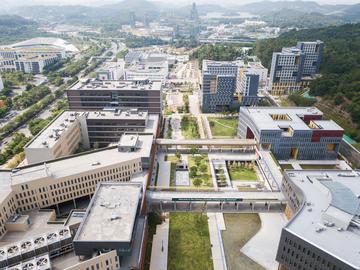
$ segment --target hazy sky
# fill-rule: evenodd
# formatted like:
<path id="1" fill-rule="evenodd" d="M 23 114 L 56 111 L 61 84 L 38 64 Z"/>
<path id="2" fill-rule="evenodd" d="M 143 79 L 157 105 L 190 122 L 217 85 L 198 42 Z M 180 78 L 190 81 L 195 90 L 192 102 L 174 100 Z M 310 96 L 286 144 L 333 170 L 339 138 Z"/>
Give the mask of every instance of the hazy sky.
<path id="1" fill-rule="evenodd" d="M 76 4 L 85 5 L 99 5 L 109 3 L 119 2 L 122 0 L 14 0 L 1 0 L 0 2 L 4 2 L 12 6 L 17 5 L 41 4 L 45 4 L 49 5 L 53 4 L 60 5 L 66 5 L 70 4 L 72 5 Z M 149 0 L 152 1 L 160 1 L 165 3 L 178 4 L 189 4 L 193 2 L 199 3 L 209 3 L 226 5 L 227 3 L 232 4 L 242 4 L 260 1 L 258 0 L 221 0 L 223 1 L 215 0 Z M 348 4 L 359 3 L 360 0 L 314 0 L 321 4 Z"/>

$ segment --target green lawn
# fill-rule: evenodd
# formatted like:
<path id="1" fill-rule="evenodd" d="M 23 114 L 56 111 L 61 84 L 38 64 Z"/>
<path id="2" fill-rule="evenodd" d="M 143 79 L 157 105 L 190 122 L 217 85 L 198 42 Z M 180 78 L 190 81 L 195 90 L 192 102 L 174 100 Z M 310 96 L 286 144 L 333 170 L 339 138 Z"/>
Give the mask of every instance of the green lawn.
<path id="1" fill-rule="evenodd" d="M 166 155 L 165 157 L 165 161 L 167 161 L 171 162 L 170 173 L 170 186 L 175 186 L 176 180 L 176 166 L 179 161 L 179 159 L 174 155 Z"/>
<path id="2" fill-rule="evenodd" d="M 213 263 L 211 255 L 211 248 L 208 225 L 207 216 L 199 213 L 170 213 L 170 227 L 169 236 L 168 259 L 168 270 L 213 270 Z"/>
<path id="3" fill-rule="evenodd" d="M 237 133 L 238 119 L 236 118 L 217 118 L 209 117 L 208 119 L 211 130 L 212 135 L 215 137 L 235 137 Z"/>
<path id="4" fill-rule="evenodd" d="M 252 270 L 264 270 L 264 268 L 248 257 L 239 250 L 260 230 L 261 226 L 261 222 L 260 218 L 258 214 L 224 214 L 224 219 L 226 227 L 226 231 L 222 231 L 222 235 L 224 247 L 225 255 L 227 263 L 228 270 L 237 270 L 241 269 Z"/>
<path id="5" fill-rule="evenodd" d="M 198 155 L 194 156 L 188 156 L 188 165 L 189 171 L 191 167 L 197 167 L 197 172 L 195 176 L 192 176 L 191 173 L 189 174 L 190 180 L 195 187 L 194 182 L 194 180 L 196 184 L 196 181 L 201 182 L 200 186 L 213 187 L 212 176 L 210 169 L 209 160 L 207 155 Z M 206 170 L 202 170 L 203 167 L 205 169 L 206 166 Z"/>
<path id="6" fill-rule="evenodd" d="M 145 256 L 145 270 L 147 270 L 150 268 L 151 252 L 152 246 L 153 236 L 156 232 L 156 229 L 157 225 L 161 224 L 161 218 L 159 214 L 152 212 L 148 214 L 148 238 Z"/>
<path id="7" fill-rule="evenodd" d="M 258 179 L 258 177 L 255 170 L 244 166 L 231 165 L 229 166 L 228 164 L 228 169 L 231 181 L 241 180 L 244 181 L 257 181 Z"/>
<path id="8" fill-rule="evenodd" d="M 182 135 L 183 135 L 185 139 L 195 139 L 200 138 L 197 122 L 195 117 L 183 116 L 181 122 L 181 127 Z"/>

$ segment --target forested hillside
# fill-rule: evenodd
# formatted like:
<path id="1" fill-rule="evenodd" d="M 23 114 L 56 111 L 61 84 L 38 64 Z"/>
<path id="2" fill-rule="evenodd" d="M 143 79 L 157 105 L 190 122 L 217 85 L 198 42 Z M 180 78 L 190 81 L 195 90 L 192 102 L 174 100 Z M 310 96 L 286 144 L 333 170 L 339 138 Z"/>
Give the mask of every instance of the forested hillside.
<path id="1" fill-rule="evenodd" d="M 347 117 L 347 112 L 351 117 L 353 123 L 352 128 L 347 130 L 347 133 L 356 139 L 360 140 L 360 46 L 360 24 L 346 24 L 346 25 L 307 30 L 293 31 L 284 34 L 277 38 L 258 41 L 255 51 L 257 55 L 267 67 L 270 67 L 271 61 L 272 53 L 276 51 L 280 51 L 283 46 L 295 45 L 297 41 L 308 41 L 320 39 L 325 42 L 325 47 L 324 58 L 321 67 L 321 71 L 322 77 L 313 81 L 310 87 L 310 94 L 316 96 L 320 96 L 328 105 L 330 102 L 333 107 L 344 111 L 343 117 Z"/>
<path id="2" fill-rule="evenodd" d="M 9 44 L 20 41 L 25 39 L 34 37 L 40 33 L 37 28 L 38 27 L 37 23 L 31 20 L 26 19 L 22 17 L 14 15 L 2 15 L 0 18 L 0 44 Z"/>

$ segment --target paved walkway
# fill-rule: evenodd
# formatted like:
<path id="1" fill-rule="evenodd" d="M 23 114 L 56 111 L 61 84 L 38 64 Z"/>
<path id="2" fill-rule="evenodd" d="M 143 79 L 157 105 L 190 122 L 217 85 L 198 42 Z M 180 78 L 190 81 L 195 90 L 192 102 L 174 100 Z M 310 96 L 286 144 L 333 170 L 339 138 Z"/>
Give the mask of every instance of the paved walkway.
<path id="1" fill-rule="evenodd" d="M 201 139 L 205 139 L 206 138 L 203 125 L 202 120 L 200 115 L 197 115 L 196 118 L 198 126 L 199 134 Z"/>
<path id="2" fill-rule="evenodd" d="M 177 114 L 173 114 L 171 118 L 172 134 L 172 139 L 181 140 L 179 139 L 184 139 L 184 138 L 181 131 L 181 116 Z"/>
<path id="3" fill-rule="evenodd" d="M 248 241 L 245 245 L 241 250 L 244 254 L 261 265 L 266 269 L 271 270 L 278 270 L 278 262 L 274 259 L 276 258 L 277 248 L 280 238 L 282 228 L 286 225 L 287 221 L 286 217 L 281 213 L 260 213 L 261 223 L 261 227 L 258 233 Z"/>
<path id="4" fill-rule="evenodd" d="M 204 124 L 204 129 L 206 132 L 207 138 L 211 139 L 213 138 L 210 125 L 209 126 L 209 122 L 208 119 L 206 115 L 202 115 L 201 118 L 202 116 L 203 126 Z"/>
<path id="5" fill-rule="evenodd" d="M 170 162 L 164 160 L 165 156 L 165 154 L 163 153 L 159 153 L 158 156 L 159 170 L 158 175 L 157 186 L 167 187 L 170 186 L 170 174 L 171 166 Z"/>
<path id="6" fill-rule="evenodd" d="M 226 229 L 225 224 L 222 213 L 207 213 L 210 238 L 212 255 L 214 267 L 214 270 L 227 270 L 226 261 L 224 252 L 223 243 L 221 235 L 221 231 Z"/>
<path id="7" fill-rule="evenodd" d="M 155 235 L 153 237 L 150 265 L 150 270 L 167 270 L 168 254 L 168 249 L 169 227 L 169 219 L 166 219 L 162 224 L 158 225 L 157 226 Z"/>

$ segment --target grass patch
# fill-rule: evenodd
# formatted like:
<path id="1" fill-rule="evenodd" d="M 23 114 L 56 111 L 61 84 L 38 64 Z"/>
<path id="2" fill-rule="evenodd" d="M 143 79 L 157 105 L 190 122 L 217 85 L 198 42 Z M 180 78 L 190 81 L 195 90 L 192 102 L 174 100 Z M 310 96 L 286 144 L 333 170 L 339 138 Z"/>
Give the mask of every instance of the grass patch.
<path id="1" fill-rule="evenodd" d="M 170 173 L 170 186 L 175 186 L 176 180 L 176 166 L 179 161 L 180 161 L 178 157 L 174 155 L 166 155 L 165 157 L 165 161 L 167 161 L 171 162 Z"/>
<path id="2" fill-rule="evenodd" d="M 241 252 L 240 249 L 259 231 L 261 226 L 261 222 L 260 218 L 258 214 L 224 214 L 224 219 L 226 227 L 226 231 L 222 231 L 222 235 L 227 266 L 229 270 L 241 269 L 254 270 L 263 270 L 264 268 Z"/>
<path id="3" fill-rule="evenodd" d="M 332 169 L 338 169 L 336 165 L 325 165 L 317 164 L 319 165 L 314 164 L 316 165 L 310 164 L 300 164 L 300 167 L 305 170 L 311 170 Z"/>
<path id="4" fill-rule="evenodd" d="M 156 229 L 157 225 L 161 224 L 161 218 L 159 214 L 158 213 L 150 212 L 148 216 L 148 239 L 146 248 L 145 259 L 145 270 L 149 270 L 150 267 L 151 253 L 153 238 L 154 234 L 156 233 Z"/>
<path id="5" fill-rule="evenodd" d="M 201 186 L 212 187 L 213 185 L 212 181 L 212 177 L 210 169 L 209 160 L 207 155 L 197 155 L 195 156 L 188 156 L 189 177 L 191 182 L 192 182 L 192 185 L 197 186 Z"/>
<path id="6" fill-rule="evenodd" d="M 282 170 L 285 170 L 292 169 L 290 170 L 294 169 L 292 165 L 290 164 L 281 164 L 280 166 Z"/>
<path id="7" fill-rule="evenodd" d="M 235 165 L 227 165 L 227 166 L 231 181 L 237 181 L 235 180 L 246 181 L 255 181 L 259 180 L 257 175 L 256 172 L 255 168 L 254 168 L 249 165 L 250 166 L 241 165 L 237 165 L 233 164 Z"/>
<path id="8" fill-rule="evenodd" d="M 351 145 L 353 146 L 353 147 L 360 151 L 360 143 L 356 143 Z"/>
<path id="9" fill-rule="evenodd" d="M 324 115 L 323 119 L 330 119 L 334 121 L 344 129 L 345 133 L 351 137 L 355 137 L 351 135 L 358 133 L 356 126 L 351 120 L 349 117 L 344 117 L 345 114 L 342 114 L 337 112 L 330 109 L 324 104 L 320 102 L 316 103 L 316 107 L 322 111 Z"/>
<path id="10" fill-rule="evenodd" d="M 196 139 L 200 138 L 199 133 L 197 122 L 195 117 L 183 116 L 181 120 L 181 127 L 182 135 L 183 135 L 185 139 Z"/>
<path id="11" fill-rule="evenodd" d="M 208 119 L 212 135 L 215 137 L 235 137 L 237 133 L 238 119 L 236 118 L 215 118 L 209 117 Z"/>
<path id="12" fill-rule="evenodd" d="M 281 97 L 280 99 L 280 103 L 281 107 L 296 107 L 296 104 L 292 101 L 286 97 Z"/>
<path id="13" fill-rule="evenodd" d="M 157 185 L 159 170 L 159 163 L 157 162 L 156 172 L 155 177 L 155 187 Z"/>
<path id="14" fill-rule="evenodd" d="M 208 220 L 207 216 L 199 213 L 170 213 L 169 249 L 168 252 L 168 270 L 213 270 L 213 262 L 211 256 L 211 248 L 208 225 Z"/>

